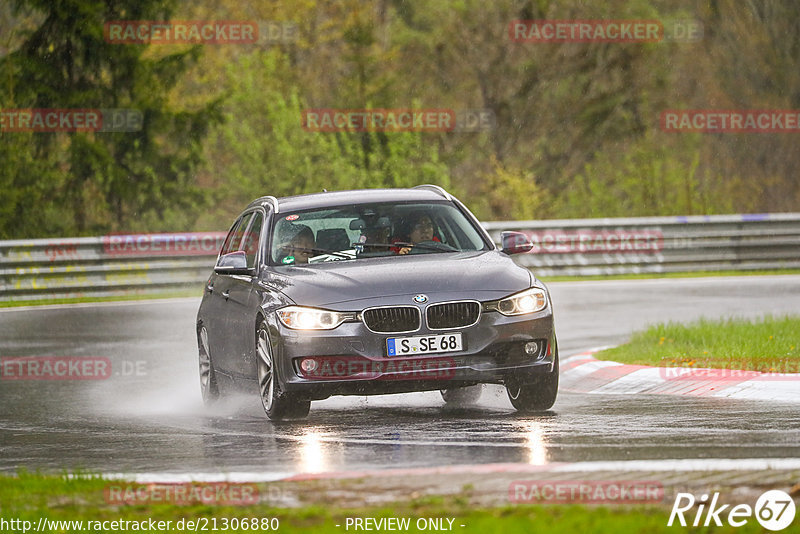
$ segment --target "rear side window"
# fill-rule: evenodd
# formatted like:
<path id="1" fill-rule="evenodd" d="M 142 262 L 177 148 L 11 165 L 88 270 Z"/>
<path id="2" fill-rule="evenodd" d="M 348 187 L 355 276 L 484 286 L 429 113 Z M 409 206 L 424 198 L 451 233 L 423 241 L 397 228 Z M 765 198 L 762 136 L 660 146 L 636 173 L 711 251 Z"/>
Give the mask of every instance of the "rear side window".
<path id="1" fill-rule="evenodd" d="M 233 225 L 230 230 L 225 240 L 220 253 L 221 255 L 225 255 L 238 249 L 238 246 L 240 239 L 236 239 L 237 234 L 242 222 L 242 218 L 239 218 Z"/>
<path id="2" fill-rule="evenodd" d="M 241 250 L 248 252 L 252 247 L 253 251 L 251 254 L 254 260 L 258 245 L 260 232 L 263 222 L 263 218 L 260 212 L 250 212 L 239 218 L 232 227 L 227 236 L 221 250 L 221 255 Z M 249 231 L 247 230 L 253 221 L 253 228 Z"/>

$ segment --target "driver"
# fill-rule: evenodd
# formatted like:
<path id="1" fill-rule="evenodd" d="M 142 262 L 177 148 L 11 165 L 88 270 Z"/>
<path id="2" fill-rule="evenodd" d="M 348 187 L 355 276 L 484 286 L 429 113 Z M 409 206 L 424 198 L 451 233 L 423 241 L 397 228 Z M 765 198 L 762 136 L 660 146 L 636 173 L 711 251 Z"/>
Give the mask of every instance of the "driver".
<path id="1" fill-rule="evenodd" d="M 434 234 L 434 224 L 430 216 L 424 212 L 413 212 L 401 220 L 398 226 L 398 234 L 396 238 L 392 239 L 391 243 L 408 243 L 412 245 L 426 241 L 440 241 Z M 391 249 L 397 254 L 405 255 L 411 251 L 411 247 L 405 246 L 398 246 Z"/>

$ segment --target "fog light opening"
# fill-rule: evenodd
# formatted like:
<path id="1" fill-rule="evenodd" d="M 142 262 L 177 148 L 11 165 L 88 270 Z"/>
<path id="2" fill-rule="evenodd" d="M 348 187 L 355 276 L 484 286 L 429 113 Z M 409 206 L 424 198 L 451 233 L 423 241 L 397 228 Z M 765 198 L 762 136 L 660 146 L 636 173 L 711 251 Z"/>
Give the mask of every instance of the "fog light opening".
<path id="1" fill-rule="evenodd" d="M 303 372 L 307 374 L 313 373 L 318 367 L 318 363 L 315 359 L 311 358 L 305 358 L 301 360 L 300 367 Z"/>
<path id="2" fill-rule="evenodd" d="M 525 353 L 528 355 L 537 355 L 539 352 L 539 345 L 537 342 L 533 341 L 534 342 L 527 342 L 524 347 Z"/>

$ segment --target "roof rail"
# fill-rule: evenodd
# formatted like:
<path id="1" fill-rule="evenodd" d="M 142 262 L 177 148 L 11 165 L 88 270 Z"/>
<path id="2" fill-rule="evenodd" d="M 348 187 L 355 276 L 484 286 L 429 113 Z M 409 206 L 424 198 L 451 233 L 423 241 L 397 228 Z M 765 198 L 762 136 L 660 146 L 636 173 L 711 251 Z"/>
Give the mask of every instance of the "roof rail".
<path id="1" fill-rule="evenodd" d="M 448 200 L 452 200 L 452 198 L 446 190 L 440 186 L 431 184 L 425 184 L 421 185 L 413 186 L 413 189 L 424 189 L 429 190 L 435 192 L 439 194 Z"/>
<path id="2" fill-rule="evenodd" d="M 267 204 L 267 203 L 271 204 L 274 213 L 279 213 L 279 206 L 277 198 L 273 196 L 269 195 L 260 198 L 255 201 L 256 203 L 260 203 L 261 207 Z"/>

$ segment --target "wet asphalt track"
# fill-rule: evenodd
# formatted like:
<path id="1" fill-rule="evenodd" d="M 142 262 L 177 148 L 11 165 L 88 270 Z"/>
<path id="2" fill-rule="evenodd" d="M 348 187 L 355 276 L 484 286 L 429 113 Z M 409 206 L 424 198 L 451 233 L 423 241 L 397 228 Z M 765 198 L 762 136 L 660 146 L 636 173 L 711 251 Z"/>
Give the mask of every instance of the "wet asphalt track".
<path id="1" fill-rule="evenodd" d="M 0 356 L 98 356 L 111 358 L 113 373 L 109 380 L 84 382 L 0 381 L 0 471 L 13 472 L 22 467 L 52 471 L 81 469 L 117 473 L 257 473 L 275 478 L 293 473 L 504 462 L 543 463 L 600 460 L 738 458 L 800 458 L 800 407 L 761 402 L 660 396 L 615 396 L 562 393 L 552 412 L 534 417 L 515 414 L 501 387 L 487 387 L 478 406 L 467 409 L 445 408 L 437 393 L 369 397 L 338 397 L 314 403 L 307 421 L 275 424 L 266 420 L 256 396 L 242 398 L 212 413 L 203 408 L 199 395 L 193 325 L 199 299 L 185 299 L 51 309 L 0 311 Z M 800 276 L 773 276 L 551 284 L 562 356 L 624 341 L 631 331 L 655 321 L 800 312 Z"/>

